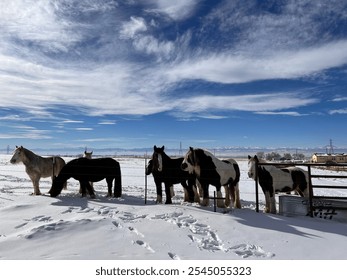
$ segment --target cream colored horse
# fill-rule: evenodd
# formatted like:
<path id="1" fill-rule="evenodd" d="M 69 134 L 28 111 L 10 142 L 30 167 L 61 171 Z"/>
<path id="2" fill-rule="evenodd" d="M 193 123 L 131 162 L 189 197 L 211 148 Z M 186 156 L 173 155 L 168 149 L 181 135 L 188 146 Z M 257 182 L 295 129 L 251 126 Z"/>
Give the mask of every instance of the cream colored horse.
<path id="1" fill-rule="evenodd" d="M 13 165 L 22 162 L 26 168 L 26 172 L 30 178 L 33 184 L 34 190 L 33 195 L 41 195 L 39 186 L 39 182 L 40 178 L 52 177 L 52 182 L 55 175 L 56 177 L 62 168 L 65 164 L 65 161 L 60 157 L 50 157 L 44 158 L 21 146 L 20 147 L 16 146 L 14 153 L 10 161 Z"/>

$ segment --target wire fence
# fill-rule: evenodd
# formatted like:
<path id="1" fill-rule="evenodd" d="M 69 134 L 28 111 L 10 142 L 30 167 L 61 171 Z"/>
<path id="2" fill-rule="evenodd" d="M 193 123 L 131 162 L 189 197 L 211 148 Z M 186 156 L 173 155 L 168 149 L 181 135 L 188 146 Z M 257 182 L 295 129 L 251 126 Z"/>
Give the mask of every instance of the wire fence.
<path id="1" fill-rule="evenodd" d="M 149 159 L 145 157 L 120 157 L 115 159 L 120 163 L 122 176 L 122 182 L 123 186 L 131 185 L 141 188 L 145 191 L 150 190 L 155 190 L 156 186 L 152 175 L 146 175 L 145 172 Z M 331 165 L 317 164 L 279 163 L 281 164 L 271 163 L 260 163 L 263 165 L 288 166 L 301 166 L 311 170 L 310 177 L 311 186 L 315 189 L 322 188 L 347 189 L 342 182 L 347 178 L 346 175 L 337 175 L 342 173 Z M 23 184 L 23 177 L 27 182 L 30 180 L 25 171 L 24 165 L 13 165 L 8 162 L 0 162 L 0 180 L 4 182 L 8 179 L 12 184 L 16 181 Z M 241 197 L 244 195 L 255 197 L 257 205 L 259 202 L 256 183 L 253 179 L 248 178 L 247 160 L 242 160 L 241 176 L 239 182 Z M 320 187 L 319 183 L 322 179 L 336 183 L 333 185 Z M 343 169 L 347 167 L 347 164 L 340 164 L 335 166 Z M 330 174 L 321 174 L 323 169 L 328 170 Z M 175 185 L 175 189 L 181 189 L 180 185 Z M 256 187 L 248 187 L 252 184 Z M 244 188 L 245 184 L 248 188 Z M 336 182 L 337 179 L 341 181 Z"/>

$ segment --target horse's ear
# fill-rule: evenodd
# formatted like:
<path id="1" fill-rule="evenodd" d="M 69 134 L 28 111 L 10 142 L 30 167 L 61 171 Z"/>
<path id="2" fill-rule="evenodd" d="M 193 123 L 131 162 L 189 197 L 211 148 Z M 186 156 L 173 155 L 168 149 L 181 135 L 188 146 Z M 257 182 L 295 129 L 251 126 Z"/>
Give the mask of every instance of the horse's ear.
<path id="1" fill-rule="evenodd" d="M 249 161 L 251 158 L 251 156 L 249 154 L 248 157 Z"/>
<path id="2" fill-rule="evenodd" d="M 157 149 L 156 145 L 155 144 L 153 148 L 155 149 L 153 150 Z"/>
<path id="3" fill-rule="evenodd" d="M 189 151 L 193 151 L 193 147 L 188 148 L 191 150 Z"/>
<path id="4" fill-rule="evenodd" d="M 165 148 L 164 144 L 161 149 L 164 150 Z"/>
<path id="5" fill-rule="evenodd" d="M 91 151 L 90 153 L 92 156 L 93 152 L 93 151 Z"/>

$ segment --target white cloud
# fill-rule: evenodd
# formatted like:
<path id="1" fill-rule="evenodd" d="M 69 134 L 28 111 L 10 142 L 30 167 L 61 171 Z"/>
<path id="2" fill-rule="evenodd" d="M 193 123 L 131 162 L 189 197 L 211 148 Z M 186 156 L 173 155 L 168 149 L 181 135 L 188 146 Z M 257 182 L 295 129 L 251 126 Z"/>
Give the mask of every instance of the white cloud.
<path id="1" fill-rule="evenodd" d="M 172 81 L 189 80 L 205 80 L 210 82 L 227 83 L 244 83 L 258 80 L 277 79 L 292 79 L 310 75 L 326 70 L 333 67 L 338 67 L 347 64 L 347 40 L 335 42 L 316 47 L 302 49 L 298 51 L 275 52 L 270 56 L 265 57 L 259 56 L 247 57 L 239 55 L 217 54 L 211 54 L 186 60 L 172 67 L 166 71 L 168 78 Z"/>
<path id="2" fill-rule="evenodd" d="M 173 42 L 167 41 L 160 41 L 154 37 L 152 36 L 143 36 L 136 38 L 136 39 L 133 44 L 136 50 L 144 52 L 148 54 L 153 54 L 158 56 L 159 57 L 170 58 L 170 56 L 175 49 L 175 46 Z"/>
<path id="3" fill-rule="evenodd" d="M 276 116 L 280 115 L 287 116 L 291 116 L 295 117 L 304 116 L 308 114 L 303 114 L 293 111 L 289 111 L 273 112 L 263 111 L 261 112 L 255 112 L 256 114 L 265 115 L 274 115 Z"/>
<path id="4" fill-rule="evenodd" d="M 77 128 L 74 130 L 81 131 L 92 131 L 93 129 L 94 128 L 83 127 L 79 127 L 81 128 Z"/>
<path id="5" fill-rule="evenodd" d="M 144 19 L 140 17 L 136 17 L 132 16 L 130 19 L 130 21 L 128 22 L 123 23 L 122 27 L 120 32 L 121 38 L 129 39 L 130 38 L 134 38 L 137 33 L 146 31 L 147 29 L 146 23 Z"/>
<path id="6" fill-rule="evenodd" d="M 184 112 L 203 112 L 211 110 L 218 111 L 238 111 L 261 112 L 280 110 L 283 110 L 305 106 L 319 102 L 319 100 L 311 97 L 307 97 L 303 94 L 283 93 L 278 93 L 274 94 L 257 94 L 245 95 L 223 96 L 206 95 L 176 100 L 176 109 L 182 110 Z"/>
<path id="7" fill-rule="evenodd" d="M 333 110 L 328 111 L 330 112 L 328 113 L 332 115 L 337 114 L 347 114 L 347 108 L 343 109 L 339 109 Z"/>
<path id="8" fill-rule="evenodd" d="M 334 102 L 340 102 L 347 101 L 347 97 L 337 97 L 331 100 Z"/>
<path id="9" fill-rule="evenodd" d="M 174 20 L 182 20 L 190 16 L 195 9 L 200 0 L 177 0 L 173 1 L 163 0 L 145 0 L 146 4 L 150 4 L 153 5 L 153 8 L 148 9 L 149 11 L 163 13 L 167 15 Z"/>

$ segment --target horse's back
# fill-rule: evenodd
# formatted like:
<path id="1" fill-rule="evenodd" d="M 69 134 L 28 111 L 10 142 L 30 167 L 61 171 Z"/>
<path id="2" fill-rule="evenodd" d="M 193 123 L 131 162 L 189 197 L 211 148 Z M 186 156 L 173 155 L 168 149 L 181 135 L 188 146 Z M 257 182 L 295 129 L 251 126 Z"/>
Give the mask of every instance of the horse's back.
<path id="1" fill-rule="evenodd" d="M 98 171 L 96 172 L 103 173 L 106 175 L 118 175 L 119 172 L 120 174 L 120 166 L 119 162 L 114 159 L 110 158 L 98 158 L 94 159 L 80 158 L 80 159 L 83 163 L 83 165 L 87 167 L 93 172 Z"/>

